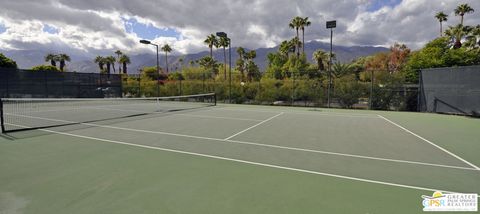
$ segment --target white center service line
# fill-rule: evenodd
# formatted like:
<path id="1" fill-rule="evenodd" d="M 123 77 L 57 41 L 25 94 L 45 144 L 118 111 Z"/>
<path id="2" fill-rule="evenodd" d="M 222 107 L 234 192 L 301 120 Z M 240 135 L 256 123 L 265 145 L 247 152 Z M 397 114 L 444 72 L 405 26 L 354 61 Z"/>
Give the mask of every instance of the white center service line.
<path id="1" fill-rule="evenodd" d="M 282 112 L 278 114 L 267 119 L 256 124 L 241 131 L 224 139 L 225 140 L 229 140 L 234 137 L 243 133 L 258 126 L 275 118 L 279 116 L 284 114 L 284 112 Z"/>

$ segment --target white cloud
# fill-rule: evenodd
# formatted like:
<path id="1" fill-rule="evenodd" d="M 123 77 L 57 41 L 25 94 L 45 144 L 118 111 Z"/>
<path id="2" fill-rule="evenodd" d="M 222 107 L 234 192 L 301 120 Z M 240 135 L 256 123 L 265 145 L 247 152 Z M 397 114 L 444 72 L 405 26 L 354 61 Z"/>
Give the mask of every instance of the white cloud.
<path id="1" fill-rule="evenodd" d="M 298 15 L 309 17 L 313 24 L 306 29 L 306 40 L 329 41 L 329 32 L 325 27 L 325 21 L 335 18 L 338 22 L 334 40 L 336 44 L 351 45 L 379 45 L 388 46 L 396 42 L 406 43 L 410 47 L 417 48 L 438 35 L 438 24 L 433 15 L 440 10 L 451 15 L 447 24 L 458 23 L 458 18 L 451 13 L 459 2 L 455 0 L 421 0 L 404 0 L 395 7 L 385 7 L 370 13 L 367 8 L 371 1 L 367 0 L 348 1 L 344 0 L 253 0 L 237 1 L 231 0 L 217 1 L 179 0 L 175 1 L 159 0 L 36 0 L 0 0 L 1 7 L 0 20 L 7 29 L 6 33 L 0 34 L 0 44 L 2 49 L 37 49 L 69 48 L 94 54 L 108 50 L 120 49 L 132 53 L 154 51 L 153 48 L 138 43 L 139 36 L 132 32 L 127 32 L 124 26 L 124 20 L 134 18 L 140 23 L 163 29 L 167 28 L 176 30 L 180 34 L 179 38 L 171 37 L 160 37 L 153 40 L 160 44 L 168 43 L 173 47 L 175 55 L 207 50 L 203 42 L 206 36 L 217 31 L 225 31 L 232 39 L 234 46 L 241 46 L 249 48 L 272 47 L 286 39 L 290 39 L 296 33 L 287 27 L 291 18 Z M 466 24 L 480 24 L 480 1 L 476 0 L 464 0 L 478 11 L 466 16 Z M 58 34 L 51 34 L 41 31 L 46 24 L 54 26 L 59 30 Z"/>

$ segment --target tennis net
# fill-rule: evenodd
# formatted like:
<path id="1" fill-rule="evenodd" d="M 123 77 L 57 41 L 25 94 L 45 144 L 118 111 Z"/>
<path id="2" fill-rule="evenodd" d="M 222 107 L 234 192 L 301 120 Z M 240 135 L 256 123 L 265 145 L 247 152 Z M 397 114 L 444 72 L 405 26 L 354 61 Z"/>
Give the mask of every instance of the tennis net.
<path id="1" fill-rule="evenodd" d="M 53 98 L 4 98 L 0 99 L 0 107 L 1 125 L 2 133 L 28 130 L 72 125 L 86 123 L 90 123 L 102 121 L 146 116 L 147 118 L 151 115 L 207 107 L 216 105 L 216 96 L 213 92 L 209 94 L 204 94 L 180 96 L 145 98 L 71 98 L 64 99 L 62 98 L 57 99 Z"/>

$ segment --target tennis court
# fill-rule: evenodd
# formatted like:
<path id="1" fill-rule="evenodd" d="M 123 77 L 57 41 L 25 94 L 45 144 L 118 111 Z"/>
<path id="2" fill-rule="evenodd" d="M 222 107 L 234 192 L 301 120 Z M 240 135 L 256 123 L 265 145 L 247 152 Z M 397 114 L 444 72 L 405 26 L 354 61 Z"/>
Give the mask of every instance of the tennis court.
<path id="1" fill-rule="evenodd" d="M 58 102 L 41 105 L 3 103 L 6 129 L 25 129 L 6 133 L 0 140 L 0 202 L 0 210 L 14 211 L 20 213 L 279 213 L 422 213 L 421 195 L 430 195 L 437 190 L 445 192 L 480 193 L 480 139 L 480 120 L 471 118 L 443 115 L 414 113 L 234 105 L 208 103 L 179 109 L 165 107 L 160 111 L 155 107 L 159 101 L 135 103 L 93 104 L 87 100 L 64 104 Z"/>

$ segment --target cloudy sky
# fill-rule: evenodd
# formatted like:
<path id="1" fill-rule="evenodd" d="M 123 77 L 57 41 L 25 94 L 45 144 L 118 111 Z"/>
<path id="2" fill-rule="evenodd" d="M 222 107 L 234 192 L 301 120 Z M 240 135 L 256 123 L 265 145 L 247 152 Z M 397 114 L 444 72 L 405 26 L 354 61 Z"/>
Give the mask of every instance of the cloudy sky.
<path id="1" fill-rule="evenodd" d="M 334 43 L 344 45 L 362 45 L 389 46 L 395 42 L 404 43 L 414 49 L 419 47 L 439 34 L 439 24 L 433 17 L 438 10 L 449 14 L 449 20 L 446 24 L 457 24 L 460 20 L 452 12 L 459 3 L 469 3 L 477 12 L 466 15 L 466 24 L 480 24 L 480 0 L 295 0 L 139 0 L 0 0 L 0 50 L 15 49 L 64 51 L 69 52 L 76 51 L 95 54 L 118 49 L 131 53 L 152 52 L 152 48 L 138 43 L 138 39 L 148 39 L 160 44 L 170 43 L 176 54 L 193 53 L 207 49 L 203 43 L 207 35 L 219 31 L 227 32 L 232 39 L 234 46 L 241 46 L 249 48 L 274 47 L 283 40 L 292 38 L 295 32 L 287 26 L 293 16 L 308 16 L 313 24 L 306 29 L 306 40 L 329 41 L 329 32 L 325 27 L 325 20 L 337 19 Z"/>

